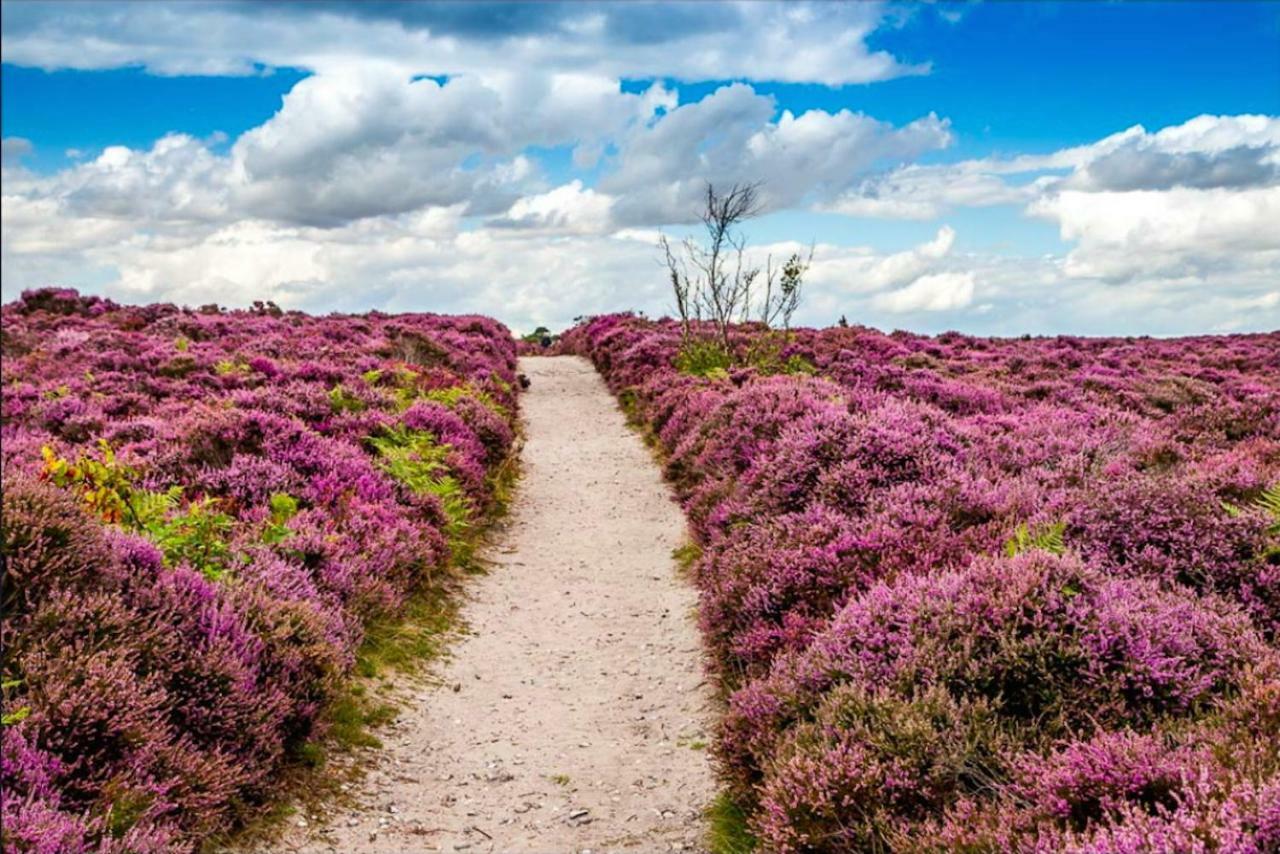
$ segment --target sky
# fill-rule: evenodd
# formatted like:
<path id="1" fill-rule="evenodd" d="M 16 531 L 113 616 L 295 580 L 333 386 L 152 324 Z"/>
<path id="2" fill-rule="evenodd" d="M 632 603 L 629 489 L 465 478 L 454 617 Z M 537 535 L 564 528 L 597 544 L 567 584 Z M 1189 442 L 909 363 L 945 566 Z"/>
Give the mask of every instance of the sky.
<path id="1" fill-rule="evenodd" d="M 697 234 L 698 201 L 708 183 L 760 182 L 764 210 L 745 229 L 756 262 L 814 248 L 797 323 L 849 322 L 929 333 L 1171 335 L 1280 329 L 1280 4 L 1219 2 L 627 3 L 183 2 L 7 2 L 0 3 L 0 132 L 3 142 L 0 278 L 5 302 L 29 288 L 60 284 L 123 301 L 242 306 L 259 299 L 313 312 L 382 310 L 485 313 L 521 332 L 611 310 L 669 314 L 672 303 L 657 240 Z"/>

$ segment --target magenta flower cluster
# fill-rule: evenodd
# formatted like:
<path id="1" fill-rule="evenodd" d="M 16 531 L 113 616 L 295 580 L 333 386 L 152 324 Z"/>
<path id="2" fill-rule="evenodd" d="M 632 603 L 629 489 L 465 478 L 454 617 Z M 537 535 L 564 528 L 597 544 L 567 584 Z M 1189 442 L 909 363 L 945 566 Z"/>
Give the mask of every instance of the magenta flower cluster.
<path id="1" fill-rule="evenodd" d="M 414 315 L 309 316 L 265 304 L 248 311 L 121 306 L 66 290 L 42 290 L 3 306 L 3 714 L 3 848 L 37 853 L 186 851 L 262 803 L 289 752 L 321 734 L 325 709 L 351 668 L 367 620 L 392 614 L 429 574 L 447 569 L 452 549 L 492 505 L 495 472 L 512 447 L 515 412 L 515 345 L 507 329 L 487 318 Z"/>
<path id="2" fill-rule="evenodd" d="M 1277 851 L 1280 843 L 1280 333 L 1179 339 L 975 338 L 952 333 L 931 337 L 847 327 L 776 334 L 750 324 L 734 330 L 729 364 L 689 371 L 678 324 L 615 314 L 591 319 L 564 335 L 558 347 L 590 357 L 629 412 L 657 437 L 701 554 L 693 565 L 705 638 L 729 701 L 715 747 L 727 784 L 764 849 L 772 851 Z"/>

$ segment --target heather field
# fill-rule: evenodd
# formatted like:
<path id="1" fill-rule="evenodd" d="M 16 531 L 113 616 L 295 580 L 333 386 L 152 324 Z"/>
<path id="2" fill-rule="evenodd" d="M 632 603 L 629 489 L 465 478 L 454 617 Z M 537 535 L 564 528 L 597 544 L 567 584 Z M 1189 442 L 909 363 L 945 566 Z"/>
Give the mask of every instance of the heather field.
<path id="1" fill-rule="evenodd" d="M 927 337 L 853 327 L 773 333 L 758 326 L 732 326 L 725 350 L 711 328 L 613 314 L 591 319 L 566 333 L 558 348 L 590 358 L 636 423 L 652 436 L 692 528 L 691 573 L 700 595 L 700 625 L 726 706 L 713 747 L 727 792 L 718 809 L 720 850 L 815 851 L 1267 852 L 1280 846 L 1280 333 L 1177 339 Z"/>
<path id="2" fill-rule="evenodd" d="M 484 317 L 417 314 L 310 317 L 262 303 L 247 311 L 124 306 L 64 289 L 29 292 L 3 308 L 3 849 L 58 854 L 81 851 L 160 852 L 189 850 L 259 810 L 283 766 L 309 754 L 331 721 L 330 709 L 357 661 L 365 625 L 394 618 L 411 595 L 452 572 L 500 494 L 513 440 L 517 408 L 514 342 L 505 327 Z"/>
<path id="3" fill-rule="evenodd" d="M 853 327 L 783 330 L 607 315 L 584 320 L 547 349 L 484 317 L 378 313 L 315 317 L 259 303 L 249 310 L 128 305 L 48 288 L 3 306 L 3 838 L 6 849 L 41 853 L 199 851 L 289 797 L 288 771 L 322 755 L 354 680 L 368 675 L 366 629 L 399 621 L 408 602 L 458 575 L 511 486 L 523 370 L 533 377 L 523 488 L 509 533 L 488 550 L 491 571 L 479 584 L 467 617 L 482 639 L 463 642 L 435 692 L 421 693 L 373 766 L 368 797 L 317 838 L 303 819 L 283 844 L 292 850 L 450 850 L 433 825 L 447 823 L 453 850 L 621 850 L 653 843 L 728 852 L 907 851 L 1270 852 L 1280 840 L 1280 333 L 1175 339 L 930 337 Z M 687 521 L 689 543 L 676 551 L 695 590 L 705 662 L 670 614 L 688 609 L 669 554 L 684 534 L 649 461 L 614 412 L 600 380 L 652 446 Z M 711 785 L 708 752 L 722 793 L 702 818 Z"/>
<path id="4" fill-rule="evenodd" d="M 1280 1 L 983 2 L 973 0 L 0 0 L 0 854 L 1280 854 Z"/>

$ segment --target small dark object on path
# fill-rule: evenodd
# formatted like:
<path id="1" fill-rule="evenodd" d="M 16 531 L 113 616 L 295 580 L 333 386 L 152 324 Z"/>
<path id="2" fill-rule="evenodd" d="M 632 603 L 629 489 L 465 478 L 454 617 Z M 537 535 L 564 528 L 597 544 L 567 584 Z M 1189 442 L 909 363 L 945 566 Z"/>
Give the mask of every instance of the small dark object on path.
<path id="1" fill-rule="evenodd" d="M 530 380 L 525 374 L 521 373 L 518 375 L 518 379 L 521 389 L 528 389 L 530 386 Z"/>

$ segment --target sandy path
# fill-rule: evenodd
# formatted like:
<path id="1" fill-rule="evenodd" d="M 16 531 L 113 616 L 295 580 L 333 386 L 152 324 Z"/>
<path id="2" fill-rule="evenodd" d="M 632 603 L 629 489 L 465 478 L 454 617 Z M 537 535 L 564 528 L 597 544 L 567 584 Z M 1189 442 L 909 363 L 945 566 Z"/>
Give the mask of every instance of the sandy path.
<path id="1" fill-rule="evenodd" d="M 462 612 L 470 631 L 440 668 L 445 687 L 416 689 L 419 700 L 385 733 L 358 809 L 337 812 L 323 827 L 293 828 L 275 850 L 324 852 L 701 850 L 702 810 L 714 791 L 703 744 L 707 738 L 709 690 L 703 682 L 699 641 L 691 618 L 695 594 L 678 576 L 670 552 L 683 541 L 684 523 L 643 443 L 628 428 L 596 372 L 584 359 L 558 357 L 523 359 L 521 369 L 533 382 L 523 400 L 527 437 L 523 453 L 523 480 L 510 523 L 486 554 L 496 566 L 476 582 Z"/>

